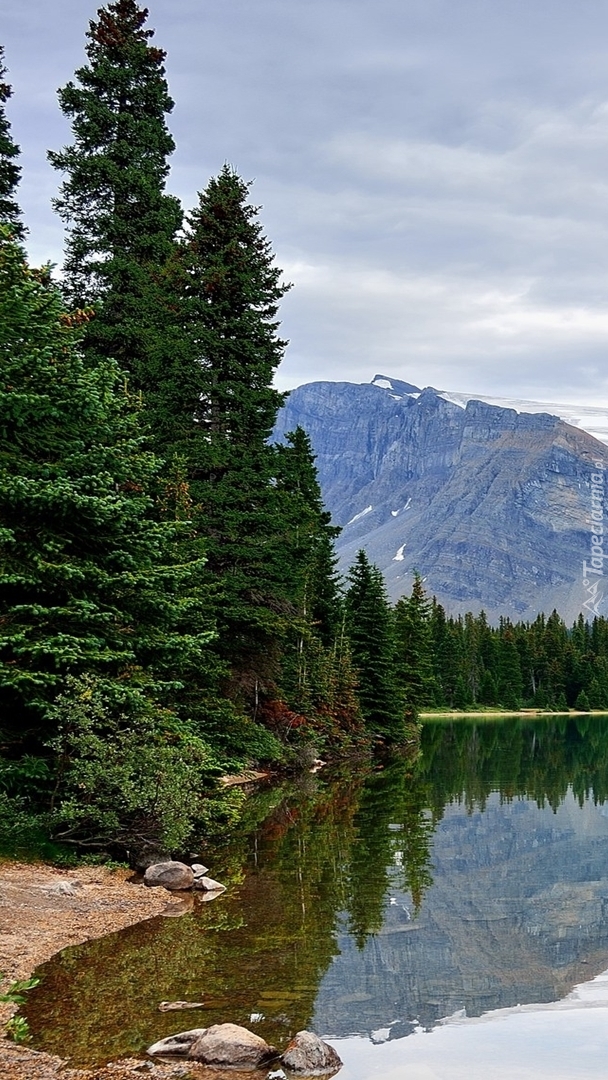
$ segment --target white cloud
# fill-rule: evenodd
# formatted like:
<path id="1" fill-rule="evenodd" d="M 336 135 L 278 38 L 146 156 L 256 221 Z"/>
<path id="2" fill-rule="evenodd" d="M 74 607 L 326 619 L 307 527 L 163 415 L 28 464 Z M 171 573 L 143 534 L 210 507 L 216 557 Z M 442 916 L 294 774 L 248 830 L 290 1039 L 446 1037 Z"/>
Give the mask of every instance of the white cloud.
<path id="1" fill-rule="evenodd" d="M 605 60 L 608 8 L 548 0 L 513 6 L 449 0 L 310 0 L 296 5 L 273 0 L 155 0 L 150 6 L 157 44 L 168 50 L 167 66 L 176 107 L 170 121 L 179 148 L 172 161 L 171 188 L 191 207 L 196 193 L 227 159 L 256 184 L 252 194 L 279 259 L 296 286 L 283 304 L 282 315 L 291 346 L 278 380 L 282 388 L 313 378 L 370 379 L 377 370 L 419 383 L 487 393 L 594 400 L 605 391 L 608 346 L 608 69 Z M 23 198 L 34 259 L 60 258 L 62 231 L 48 204 L 59 180 L 45 164 L 45 150 L 65 143 L 67 130 L 56 106 L 55 91 L 82 61 L 86 24 L 98 0 L 30 0 L 23 6 L 0 0 L 10 75 L 16 89 L 9 111 L 24 152 Z"/>

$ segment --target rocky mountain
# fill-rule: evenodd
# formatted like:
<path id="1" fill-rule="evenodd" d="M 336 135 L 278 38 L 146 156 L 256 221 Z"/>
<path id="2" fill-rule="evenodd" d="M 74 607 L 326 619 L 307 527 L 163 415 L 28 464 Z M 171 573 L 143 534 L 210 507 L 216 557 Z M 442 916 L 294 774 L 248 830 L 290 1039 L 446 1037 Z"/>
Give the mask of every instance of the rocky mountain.
<path id="1" fill-rule="evenodd" d="M 413 570 L 421 572 L 427 587 L 452 613 L 485 609 L 489 617 L 533 618 L 556 607 L 566 619 L 607 612 L 608 590 L 602 574 L 584 577 L 584 560 L 590 568 L 591 544 L 592 475 L 602 480 L 601 466 L 608 461 L 608 448 L 591 434 L 547 412 L 527 412 L 378 376 L 369 384 L 314 382 L 292 391 L 278 417 L 275 433 L 277 441 L 299 424 L 308 432 L 315 452 L 324 501 L 342 532 L 337 543 L 342 570 L 351 565 L 360 547 L 382 569 L 392 600 L 409 591 Z M 561 407 L 570 418 L 582 423 L 581 411 Z M 602 432 L 601 410 L 593 410 L 596 431 Z"/>

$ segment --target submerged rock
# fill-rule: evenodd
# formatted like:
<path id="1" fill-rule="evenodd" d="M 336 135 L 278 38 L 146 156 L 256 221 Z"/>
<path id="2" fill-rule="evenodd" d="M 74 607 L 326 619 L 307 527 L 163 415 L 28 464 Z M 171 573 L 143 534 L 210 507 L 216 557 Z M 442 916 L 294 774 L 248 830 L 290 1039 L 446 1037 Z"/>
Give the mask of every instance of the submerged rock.
<path id="1" fill-rule="evenodd" d="M 180 1056 L 219 1068 L 257 1068 L 277 1059 L 279 1055 L 277 1050 L 269 1045 L 257 1035 L 238 1025 L 227 1023 L 180 1033 L 153 1044 L 147 1051 L 150 1056 Z"/>
<path id="2" fill-rule="evenodd" d="M 177 918 L 190 913 L 194 910 L 195 901 L 192 894 L 184 898 L 172 899 L 167 905 L 167 907 L 160 912 L 161 916 L 167 918 Z"/>
<path id="3" fill-rule="evenodd" d="M 194 875 L 192 869 L 184 863 L 173 861 L 156 863 L 148 867 L 144 876 L 144 884 L 149 887 L 163 887 L 170 891 L 175 891 L 192 889 L 194 881 Z"/>
<path id="4" fill-rule="evenodd" d="M 161 1001 L 158 1007 L 160 1012 L 176 1011 L 192 1009 L 196 1009 L 204 1007 L 204 1003 L 200 1002 L 174 1001 Z"/>
<path id="5" fill-rule="evenodd" d="M 195 876 L 193 884 L 195 889 L 207 892 L 221 892 L 226 891 L 226 887 L 213 879 L 205 876 Z"/>
<path id="6" fill-rule="evenodd" d="M 312 1032 L 300 1031 L 294 1037 L 288 1045 L 281 1059 L 284 1066 L 289 1072 L 298 1076 L 320 1076 L 332 1074 L 342 1067 L 342 1062 L 335 1050 Z"/>

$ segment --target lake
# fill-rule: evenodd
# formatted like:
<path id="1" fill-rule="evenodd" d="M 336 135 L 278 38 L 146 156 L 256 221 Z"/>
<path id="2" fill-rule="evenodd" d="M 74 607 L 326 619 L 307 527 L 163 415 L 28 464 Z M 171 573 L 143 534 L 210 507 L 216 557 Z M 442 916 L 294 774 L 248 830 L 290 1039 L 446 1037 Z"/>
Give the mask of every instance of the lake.
<path id="1" fill-rule="evenodd" d="M 311 775 L 250 797 L 240 832 L 213 851 L 200 850 L 212 874 L 228 886 L 227 893 L 209 903 L 193 898 L 192 910 L 180 918 L 159 918 L 65 951 L 38 970 L 44 981 L 30 994 L 25 1011 L 37 1048 L 69 1056 L 73 1065 L 92 1065 L 127 1055 L 143 1055 L 148 1044 L 175 1031 L 229 1021 L 248 1026 L 281 1048 L 296 1030 L 308 1027 L 331 1040 L 345 1062 L 339 1080 L 404 1077 L 410 1080 L 544 1080 L 604 1078 L 608 1040 L 608 902 L 608 716 L 505 718 L 498 720 L 434 720 L 424 725 L 420 758 L 413 764 L 398 760 L 353 774 Z M 180 1013 L 158 1013 L 160 1000 L 203 1001 L 203 1009 Z"/>

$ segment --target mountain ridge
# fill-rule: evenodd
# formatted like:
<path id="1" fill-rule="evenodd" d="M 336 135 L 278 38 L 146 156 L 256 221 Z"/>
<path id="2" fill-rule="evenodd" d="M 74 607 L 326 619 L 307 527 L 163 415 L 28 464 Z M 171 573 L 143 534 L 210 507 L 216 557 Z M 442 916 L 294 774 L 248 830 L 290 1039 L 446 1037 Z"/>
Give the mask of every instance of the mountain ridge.
<path id="1" fill-rule="evenodd" d="M 278 417 L 274 437 L 278 440 L 299 424 L 308 432 L 317 460 L 321 488 L 329 512 L 343 530 L 336 544 L 342 571 L 348 569 L 360 547 L 381 568 L 392 600 L 409 591 L 414 569 L 422 574 L 427 588 L 451 613 L 485 610 L 490 618 L 531 619 L 556 607 L 565 618 L 576 618 L 588 599 L 583 579 L 583 562 L 591 553 L 591 475 L 608 460 L 608 448 L 587 432 L 545 412 L 527 413 L 468 398 L 465 406 L 449 400 L 443 392 L 378 375 L 370 384 L 314 382 L 292 391 Z M 596 613 L 603 613 L 603 575 L 597 575 L 602 587 L 595 596 Z"/>

